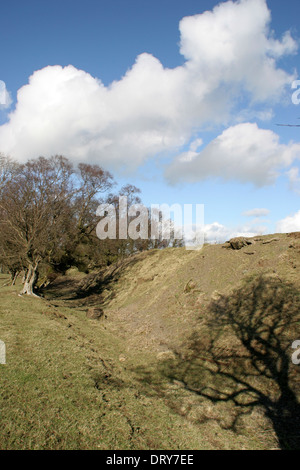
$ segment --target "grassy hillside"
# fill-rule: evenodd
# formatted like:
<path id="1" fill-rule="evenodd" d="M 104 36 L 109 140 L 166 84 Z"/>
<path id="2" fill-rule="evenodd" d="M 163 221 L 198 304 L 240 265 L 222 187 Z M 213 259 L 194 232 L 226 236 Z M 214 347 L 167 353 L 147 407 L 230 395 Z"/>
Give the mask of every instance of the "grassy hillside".
<path id="1" fill-rule="evenodd" d="M 263 449 L 300 447 L 299 401 L 300 397 L 300 366 L 292 363 L 292 342 L 300 338 L 300 275 L 300 234 L 280 235 L 252 238 L 251 243 L 237 250 L 228 244 L 205 246 L 200 252 L 181 249 L 155 250 L 137 255 L 100 273 L 83 275 L 73 270 L 53 280 L 44 290 L 41 299 L 19 296 L 20 285 L 0 288 L 0 337 L 7 345 L 7 365 L 0 365 L 0 449 Z M 87 318 L 86 313 L 91 308 L 100 308 L 104 311 L 99 320 Z M 0 275 L 0 285 L 7 283 L 7 276 Z"/>

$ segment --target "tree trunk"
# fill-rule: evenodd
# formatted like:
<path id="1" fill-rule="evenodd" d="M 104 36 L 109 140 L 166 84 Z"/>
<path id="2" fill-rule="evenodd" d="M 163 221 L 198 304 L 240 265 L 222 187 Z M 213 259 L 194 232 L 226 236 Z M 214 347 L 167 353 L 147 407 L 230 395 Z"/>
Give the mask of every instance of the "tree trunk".
<path id="1" fill-rule="evenodd" d="M 36 265 L 30 264 L 28 270 L 26 274 L 26 279 L 25 277 L 23 288 L 21 292 L 22 295 L 31 295 L 37 297 L 38 297 L 34 292 L 34 287 L 36 283 L 37 279 L 37 275 L 38 263 L 34 264 Z"/>
<path id="2" fill-rule="evenodd" d="M 11 280 L 12 278 L 11 285 L 14 286 L 17 278 L 19 274 L 19 271 L 15 271 L 15 272 L 11 274 Z"/>

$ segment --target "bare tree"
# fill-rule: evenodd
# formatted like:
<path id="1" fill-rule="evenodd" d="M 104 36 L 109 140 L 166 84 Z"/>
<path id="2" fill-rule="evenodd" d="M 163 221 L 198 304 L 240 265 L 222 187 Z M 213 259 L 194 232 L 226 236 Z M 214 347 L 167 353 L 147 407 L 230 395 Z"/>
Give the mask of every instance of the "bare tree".
<path id="1" fill-rule="evenodd" d="M 1 218 L 1 242 L 2 256 L 5 255 L 6 259 L 11 259 L 11 264 L 17 263 L 19 267 L 23 267 L 26 270 L 22 294 L 34 295 L 34 288 L 38 274 L 38 268 L 41 261 L 51 257 L 51 253 L 59 243 L 61 239 L 65 222 L 67 203 L 71 188 L 71 176 L 73 171 L 70 163 L 63 156 L 56 156 L 49 159 L 42 157 L 36 160 L 32 160 L 19 167 L 19 171 L 15 172 L 3 182 L 0 201 Z"/>

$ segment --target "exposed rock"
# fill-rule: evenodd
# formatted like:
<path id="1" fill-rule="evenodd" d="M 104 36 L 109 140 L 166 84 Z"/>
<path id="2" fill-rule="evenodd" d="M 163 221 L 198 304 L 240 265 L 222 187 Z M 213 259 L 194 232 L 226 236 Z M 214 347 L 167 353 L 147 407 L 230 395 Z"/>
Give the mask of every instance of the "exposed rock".
<path id="1" fill-rule="evenodd" d="M 189 280 L 185 286 L 184 291 L 184 293 L 188 293 L 192 290 L 196 288 L 196 284 L 193 280 Z"/>
<path id="2" fill-rule="evenodd" d="M 245 246 L 247 246 L 253 244 L 253 240 L 243 237 L 236 237 L 229 240 L 230 247 L 235 250 L 239 250 Z"/>
<path id="3" fill-rule="evenodd" d="M 157 275 L 156 273 L 155 275 L 148 277 L 141 277 L 136 279 L 136 283 L 139 284 L 145 283 L 148 282 L 153 281 Z"/>
<path id="4" fill-rule="evenodd" d="M 265 244 L 263 245 L 267 244 L 277 241 L 279 241 L 279 238 L 273 238 L 262 242 L 262 244 Z"/>
<path id="5" fill-rule="evenodd" d="M 216 290 L 214 291 L 213 292 L 211 296 L 211 300 L 215 301 L 219 300 L 222 295 L 221 293 Z"/>
<path id="6" fill-rule="evenodd" d="M 222 248 L 231 249 L 231 246 L 229 241 L 226 241 L 222 246 Z"/>
<path id="7" fill-rule="evenodd" d="M 291 232 L 287 234 L 287 237 L 296 238 L 300 238 L 300 232 Z"/>
<path id="8" fill-rule="evenodd" d="M 93 319 L 98 320 L 103 317 L 103 309 L 99 308 L 89 308 L 86 313 L 86 317 L 90 319 Z"/>

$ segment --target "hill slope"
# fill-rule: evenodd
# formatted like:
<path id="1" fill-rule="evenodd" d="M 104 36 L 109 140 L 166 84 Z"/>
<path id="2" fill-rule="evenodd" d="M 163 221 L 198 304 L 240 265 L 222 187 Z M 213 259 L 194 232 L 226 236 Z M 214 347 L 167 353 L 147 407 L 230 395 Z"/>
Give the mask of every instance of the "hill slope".
<path id="1" fill-rule="evenodd" d="M 66 276 L 57 277 L 43 292 L 43 300 L 17 296 L 18 287 L 1 287 L 0 336 L 7 346 L 7 365 L 0 365 L 0 388 L 1 414 L 0 449 L 51 449 L 188 449 L 299 448 L 299 379 L 300 365 L 293 365 L 291 343 L 299 338 L 300 237 L 296 234 L 255 237 L 239 249 L 231 245 L 206 245 L 200 252 L 181 249 L 154 250 L 136 255 L 102 272 L 83 276 L 71 270 Z M 87 319 L 86 311 L 92 308 L 104 309 L 100 320 Z"/>

